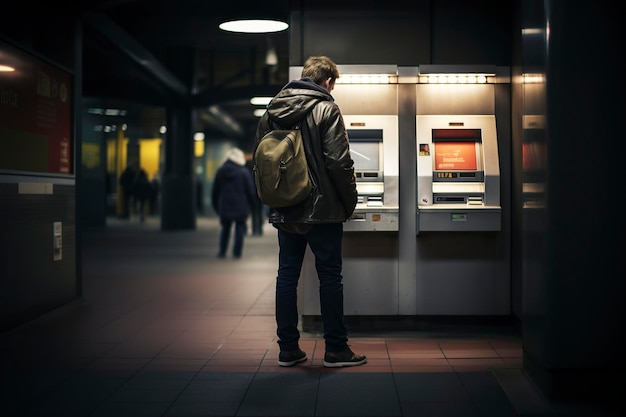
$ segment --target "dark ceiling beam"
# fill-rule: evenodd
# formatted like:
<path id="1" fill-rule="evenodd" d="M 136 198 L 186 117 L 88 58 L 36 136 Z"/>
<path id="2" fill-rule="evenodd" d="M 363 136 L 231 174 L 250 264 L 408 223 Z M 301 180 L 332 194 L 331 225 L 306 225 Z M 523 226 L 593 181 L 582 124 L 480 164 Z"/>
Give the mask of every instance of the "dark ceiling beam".
<path id="1" fill-rule="evenodd" d="M 228 88 L 228 86 L 237 82 L 243 79 L 249 78 L 251 79 L 253 75 L 253 70 L 249 67 L 249 68 L 244 69 L 233 75 L 228 78 L 220 83 L 220 84 L 215 86 L 215 89 L 219 89 Z M 249 83 L 251 82 L 249 79 Z"/>
<path id="2" fill-rule="evenodd" d="M 115 45 L 126 55 L 147 72 L 153 76 L 162 83 L 170 90 L 181 98 L 188 98 L 190 94 L 189 88 L 173 74 L 157 59 L 145 48 L 115 23 L 106 16 L 98 13 L 86 13 L 83 17 L 84 21 L 98 31 Z"/>
<path id="3" fill-rule="evenodd" d="M 211 126 L 224 133 L 232 137 L 243 138 L 245 133 L 244 128 L 218 105 L 213 105 L 206 109 L 202 110 L 197 113 L 200 120 L 208 126 Z"/>
<path id="4" fill-rule="evenodd" d="M 231 88 L 226 90 L 216 89 L 207 90 L 194 96 L 192 101 L 193 105 L 199 107 L 206 106 L 245 99 L 249 99 L 255 96 L 267 96 L 272 97 L 278 93 L 283 86 L 255 85 L 257 86 L 251 86 L 236 88 Z"/>
<path id="5" fill-rule="evenodd" d="M 138 0 L 97 0 L 93 2 L 92 7 L 93 10 L 103 10 L 120 6 L 126 5 L 130 3 L 136 2 Z"/>

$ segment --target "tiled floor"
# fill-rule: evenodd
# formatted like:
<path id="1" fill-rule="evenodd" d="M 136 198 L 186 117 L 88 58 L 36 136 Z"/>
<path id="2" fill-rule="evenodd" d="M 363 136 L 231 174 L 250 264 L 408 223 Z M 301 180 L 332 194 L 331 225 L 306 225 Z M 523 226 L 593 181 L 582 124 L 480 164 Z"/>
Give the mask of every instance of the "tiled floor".
<path id="1" fill-rule="evenodd" d="M 275 231 L 268 226 L 263 236 L 247 236 L 242 260 L 217 260 L 217 220 L 200 217 L 196 231 L 160 231 L 158 219 L 152 217 L 145 223 L 109 219 L 107 227 L 83 231 L 82 242 L 83 298 L 0 337 L 0 416 L 40 417 L 261 416 L 505 417 L 509 416 L 548 417 L 617 416 L 621 414 L 544 401 L 521 372 L 522 340 L 513 327 L 471 327 L 422 331 L 361 331 L 351 328 L 351 347 L 369 358 L 366 366 L 332 369 L 322 367 L 323 341 L 317 332 L 304 333 L 301 345 L 310 359 L 292 368 L 279 368 L 273 311 L 274 283 L 277 259 Z"/>

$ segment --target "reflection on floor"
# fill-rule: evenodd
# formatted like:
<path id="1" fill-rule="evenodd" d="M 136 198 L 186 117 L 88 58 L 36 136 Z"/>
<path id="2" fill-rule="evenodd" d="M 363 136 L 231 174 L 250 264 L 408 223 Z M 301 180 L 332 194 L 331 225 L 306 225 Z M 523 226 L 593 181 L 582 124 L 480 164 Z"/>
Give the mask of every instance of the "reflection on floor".
<path id="1" fill-rule="evenodd" d="M 322 366 L 323 340 L 317 332 L 304 332 L 301 345 L 309 360 L 291 368 L 278 367 L 273 304 L 277 258 L 275 230 L 268 226 L 262 236 L 247 236 L 242 259 L 217 259 L 217 220 L 199 217 L 196 231 L 161 231 L 157 217 L 145 221 L 110 219 L 106 227 L 85 230 L 82 236 L 82 267 L 83 297 L 28 324 L 0 336 L 0 416 L 40 417 L 207 416 L 413 416 L 427 417 L 586 416 L 622 415 L 585 407 L 551 403 L 542 398 L 521 372 L 522 340 L 514 328 L 470 326 L 463 328 L 422 331 L 413 329 L 382 331 L 351 331 L 351 348 L 368 356 L 368 364 L 354 368 L 328 369 Z"/>

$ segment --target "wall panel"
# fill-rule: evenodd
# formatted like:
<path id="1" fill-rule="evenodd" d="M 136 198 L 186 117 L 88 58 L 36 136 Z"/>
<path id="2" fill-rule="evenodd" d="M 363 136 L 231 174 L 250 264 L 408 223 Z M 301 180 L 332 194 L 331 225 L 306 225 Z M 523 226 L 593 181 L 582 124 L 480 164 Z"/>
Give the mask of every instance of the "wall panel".
<path id="1" fill-rule="evenodd" d="M 77 281 L 75 188 L 72 181 L 64 181 L 64 184 L 54 183 L 42 177 L 38 183 L 29 178 L 30 184 L 46 184 L 46 188 L 52 187 L 51 193 L 39 194 L 19 194 L 19 182 L 0 177 L 0 257 L 0 331 L 6 330 L 33 319 L 74 299 L 79 296 L 79 287 Z M 54 222 L 61 222 L 61 258 L 55 261 L 54 238 Z"/>

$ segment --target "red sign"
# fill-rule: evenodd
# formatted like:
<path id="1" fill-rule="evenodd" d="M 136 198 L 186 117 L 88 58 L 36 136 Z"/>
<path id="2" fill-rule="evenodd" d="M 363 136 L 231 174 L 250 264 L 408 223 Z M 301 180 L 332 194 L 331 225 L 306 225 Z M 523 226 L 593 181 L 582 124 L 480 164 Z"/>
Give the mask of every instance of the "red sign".
<path id="1" fill-rule="evenodd" d="M 52 173 L 71 174 L 73 165 L 72 110 L 72 77 L 68 72 L 0 41 L 0 65 L 7 65 L 13 67 L 14 71 L 0 72 L 0 169 Z"/>

